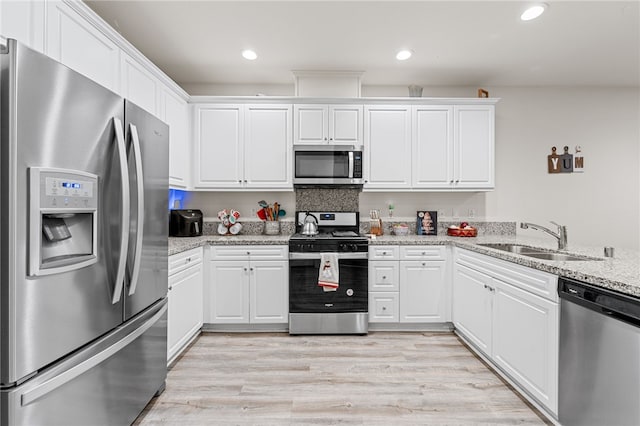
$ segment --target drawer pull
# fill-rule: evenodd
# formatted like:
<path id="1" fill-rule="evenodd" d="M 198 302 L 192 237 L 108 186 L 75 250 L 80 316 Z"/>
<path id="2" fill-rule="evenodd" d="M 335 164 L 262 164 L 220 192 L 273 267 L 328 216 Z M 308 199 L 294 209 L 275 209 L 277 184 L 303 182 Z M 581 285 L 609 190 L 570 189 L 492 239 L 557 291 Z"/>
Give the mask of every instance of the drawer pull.
<path id="1" fill-rule="evenodd" d="M 388 278 L 386 276 L 382 276 L 382 279 L 385 280 Z"/>
<path id="2" fill-rule="evenodd" d="M 382 309 L 383 311 L 387 309 L 386 306 L 383 306 Z"/>

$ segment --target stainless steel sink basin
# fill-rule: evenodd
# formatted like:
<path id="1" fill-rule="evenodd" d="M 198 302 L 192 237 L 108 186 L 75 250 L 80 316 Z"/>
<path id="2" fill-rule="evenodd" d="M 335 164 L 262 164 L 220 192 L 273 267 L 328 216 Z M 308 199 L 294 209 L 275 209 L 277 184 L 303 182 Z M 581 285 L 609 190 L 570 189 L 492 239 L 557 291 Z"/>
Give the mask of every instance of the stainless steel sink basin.
<path id="1" fill-rule="evenodd" d="M 592 257 L 573 254 L 556 251 L 547 250 L 539 248 L 520 245 L 516 244 L 493 243 L 478 244 L 482 246 L 500 250 L 538 259 L 557 261 L 582 261 L 603 260 L 603 259 Z"/>
<path id="2" fill-rule="evenodd" d="M 523 253 L 524 257 L 525 256 L 531 257 L 539 259 L 557 261 L 585 261 L 602 260 L 602 259 L 591 257 L 566 253 L 548 252 L 545 253 Z"/>
<path id="3" fill-rule="evenodd" d="M 497 243 L 486 243 L 478 245 L 482 246 L 487 247 L 519 254 L 526 253 L 542 253 L 547 252 L 546 250 L 520 245 L 515 244 Z"/>

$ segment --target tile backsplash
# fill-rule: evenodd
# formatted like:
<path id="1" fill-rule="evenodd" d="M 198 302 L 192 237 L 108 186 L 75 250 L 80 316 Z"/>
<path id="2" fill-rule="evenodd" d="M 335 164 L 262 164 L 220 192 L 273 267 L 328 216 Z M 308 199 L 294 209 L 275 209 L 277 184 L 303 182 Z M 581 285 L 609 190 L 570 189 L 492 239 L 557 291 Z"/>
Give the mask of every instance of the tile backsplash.
<path id="1" fill-rule="evenodd" d="M 359 211 L 359 196 L 362 188 L 305 188 L 297 187 L 295 190 L 295 197 L 296 211 L 314 211 L 355 212 Z"/>

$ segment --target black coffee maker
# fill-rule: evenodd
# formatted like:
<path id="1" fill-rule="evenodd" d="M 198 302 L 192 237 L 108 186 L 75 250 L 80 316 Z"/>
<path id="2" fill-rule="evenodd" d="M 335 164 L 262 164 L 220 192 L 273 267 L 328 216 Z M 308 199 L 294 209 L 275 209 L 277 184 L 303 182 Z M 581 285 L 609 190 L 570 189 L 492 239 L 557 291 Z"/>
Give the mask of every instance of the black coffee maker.
<path id="1" fill-rule="evenodd" d="M 176 237 L 188 237 L 201 236 L 203 228 L 203 214 L 201 210 L 191 209 L 178 209 L 174 210 L 170 210 L 169 236 Z"/>

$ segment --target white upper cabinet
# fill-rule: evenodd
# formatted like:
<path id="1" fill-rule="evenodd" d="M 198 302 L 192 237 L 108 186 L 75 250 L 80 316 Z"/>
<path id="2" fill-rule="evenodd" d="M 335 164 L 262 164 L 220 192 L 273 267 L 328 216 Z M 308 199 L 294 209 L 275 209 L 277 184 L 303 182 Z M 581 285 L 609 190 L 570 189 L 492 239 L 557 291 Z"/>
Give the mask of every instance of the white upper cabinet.
<path id="1" fill-rule="evenodd" d="M 161 91 L 160 118 L 169 125 L 170 137 L 169 178 L 169 183 L 172 188 L 187 189 L 190 183 L 189 175 L 190 171 L 190 156 L 191 150 L 189 126 L 189 110 L 187 102 L 178 96 L 170 89 L 163 87 Z"/>
<path id="2" fill-rule="evenodd" d="M 85 19 L 74 11 L 69 5 L 59 1 L 49 1 L 47 5 L 47 24 L 45 53 L 62 63 L 115 92 L 119 92 L 120 54 L 120 49 L 114 42 Z"/>
<path id="3" fill-rule="evenodd" d="M 279 190 L 292 188 L 292 144 L 291 123 L 292 109 L 290 104 L 274 105 L 270 104 L 250 105 L 207 105 L 195 105 L 194 116 L 196 176 L 194 187 L 198 189 L 230 189 L 237 190 L 257 188 Z"/>
<path id="4" fill-rule="evenodd" d="M 194 188 L 229 188 L 238 189 L 242 187 L 243 173 L 242 167 L 243 155 L 244 109 L 242 105 L 196 105 L 194 110 L 195 176 Z"/>
<path id="5" fill-rule="evenodd" d="M 328 144 L 361 146 L 363 142 L 362 134 L 363 130 L 363 109 L 362 105 L 343 105 L 302 104 L 294 106 L 294 144 L 299 145 L 324 145 Z"/>
<path id="6" fill-rule="evenodd" d="M 412 162 L 412 187 L 417 188 L 448 188 L 452 186 L 453 180 L 453 153 L 454 149 L 453 138 L 453 106 L 414 106 L 412 115 L 413 131 Z"/>
<path id="7" fill-rule="evenodd" d="M 367 161 L 365 168 L 369 174 L 365 178 L 364 190 L 422 190 L 441 191 L 462 190 L 466 191 L 494 189 L 494 125 L 495 105 L 468 101 L 457 105 L 452 101 L 443 105 L 429 104 L 406 107 L 394 106 L 365 106 L 365 149 Z M 397 116 L 402 109 L 409 111 L 401 124 Z M 407 122 L 411 128 L 410 136 L 402 128 Z"/>
<path id="8" fill-rule="evenodd" d="M 45 40 L 45 4 L 44 0 L 33 0 L 29 1 L 0 1 L 0 33 L 3 37 L 15 39 L 37 51 L 44 52 Z"/>
<path id="9" fill-rule="evenodd" d="M 455 119 L 455 165 L 454 184 L 456 188 L 488 189 L 494 187 L 494 120 L 495 110 L 493 105 L 464 105 L 454 107 Z"/>
<path id="10" fill-rule="evenodd" d="M 304 145 L 302 144 L 315 145 L 324 144 L 328 143 L 328 108 L 324 105 L 294 105 L 295 122 L 294 124 L 295 144 Z"/>
<path id="11" fill-rule="evenodd" d="M 364 114 L 365 166 L 364 164 L 365 178 L 364 189 L 411 189 L 411 107 L 394 105 L 376 106 L 371 105 L 364 108 Z"/>
<path id="12" fill-rule="evenodd" d="M 291 104 L 285 105 L 245 105 L 244 157 L 244 168 L 243 187 L 250 188 L 287 189 L 292 188 L 292 109 Z"/>
<path id="13" fill-rule="evenodd" d="M 160 101 L 161 94 L 160 83 L 154 75 L 133 58 L 123 52 L 121 55 L 121 87 L 120 91 L 121 95 L 140 107 L 154 115 L 159 116 L 161 108 Z"/>

